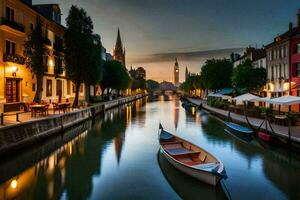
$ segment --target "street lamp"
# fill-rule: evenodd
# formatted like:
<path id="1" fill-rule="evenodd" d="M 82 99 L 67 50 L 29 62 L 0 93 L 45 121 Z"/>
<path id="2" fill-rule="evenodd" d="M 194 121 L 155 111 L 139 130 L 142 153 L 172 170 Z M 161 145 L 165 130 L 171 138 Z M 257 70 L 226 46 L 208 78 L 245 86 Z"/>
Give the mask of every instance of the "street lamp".
<path id="1" fill-rule="evenodd" d="M 14 76 L 15 77 L 18 70 L 19 69 L 15 66 L 12 66 L 12 76 Z"/>

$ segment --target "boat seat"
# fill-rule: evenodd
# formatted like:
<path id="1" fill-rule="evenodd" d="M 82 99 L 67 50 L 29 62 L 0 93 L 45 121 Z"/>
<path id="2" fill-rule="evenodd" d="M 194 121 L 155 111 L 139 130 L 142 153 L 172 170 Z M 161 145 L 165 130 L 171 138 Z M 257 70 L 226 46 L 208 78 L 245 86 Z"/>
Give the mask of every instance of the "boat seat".
<path id="1" fill-rule="evenodd" d="M 170 142 L 162 142 L 161 145 L 175 144 L 181 144 L 183 142 L 177 141 L 172 141 Z"/>
<path id="2" fill-rule="evenodd" d="M 182 162 L 185 164 L 191 166 L 203 164 L 203 162 L 199 161 L 188 161 L 186 162 Z"/>
<path id="3" fill-rule="evenodd" d="M 184 148 L 174 148 L 172 149 L 166 149 L 167 152 L 172 155 L 183 155 L 187 154 L 192 153 L 192 152 Z"/>

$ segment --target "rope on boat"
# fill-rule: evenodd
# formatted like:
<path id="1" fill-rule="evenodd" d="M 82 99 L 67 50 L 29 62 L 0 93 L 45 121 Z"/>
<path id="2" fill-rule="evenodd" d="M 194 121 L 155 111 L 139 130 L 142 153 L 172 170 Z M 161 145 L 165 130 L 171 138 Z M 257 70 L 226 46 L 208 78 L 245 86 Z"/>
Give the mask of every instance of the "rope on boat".
<path id="1" fill-rule="evenodd" d="M 250 128 L 255 131 L 256 130 L 251 124 L 249 120 L 247 115 L 246 114 L 246 110 L 244 110 L 244 114 L 247 122 Z"/>

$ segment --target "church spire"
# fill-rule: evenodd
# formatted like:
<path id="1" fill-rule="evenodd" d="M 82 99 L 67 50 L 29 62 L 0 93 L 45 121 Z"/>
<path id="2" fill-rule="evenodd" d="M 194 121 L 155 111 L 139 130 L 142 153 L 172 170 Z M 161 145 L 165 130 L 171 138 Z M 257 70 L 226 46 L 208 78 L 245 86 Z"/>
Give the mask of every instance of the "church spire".
<path id="1" fill-rule="evenodd" d="M 113 59 L 118 61 L 122 63 L 124 67 L 125 66 L 126 68 L 125 52 L 125 47 L 124 49 L 123 44 L 121 38 L 120 29 L 118 28 L 117 38 L 113 54 Z"/>
<path id="2" fill-rule="evenodd" d="M 116 41 L 115 49 L 122 49 L 123 51 L 123 46 L 121 38 L 120 29 L 118 28 L 117 40 Z"/>

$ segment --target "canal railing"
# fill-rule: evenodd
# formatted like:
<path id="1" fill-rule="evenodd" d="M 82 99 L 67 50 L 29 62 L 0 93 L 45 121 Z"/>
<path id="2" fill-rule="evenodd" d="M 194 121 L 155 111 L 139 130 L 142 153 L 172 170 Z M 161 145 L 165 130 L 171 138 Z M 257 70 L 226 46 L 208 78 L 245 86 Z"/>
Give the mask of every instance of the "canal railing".
<path id="1" fill-rule="evenodd" d="M 272 124 L 272 129 L 273 127 L 274 132 L 272 131 L 275 136 L 280 139 L 287 140 L 287 142 L 292 141 L 298 143 L 296 144 L 300 144 L 300 127 L 296 126 L 290 127 L 291 134 L 290 137 L 288 133 L 289 131 L 289 127 Z M 204 109 L 210 113 L 219 117 L 225 120 L 228 118 L 228 111 L 227 111 L 209 106 L 205 101 L 196 99 L 188 98 L 187 98 L 191 103 L 197 106 L 198 106 L 202 103 L 202 108 Z M 231 118 L 235 121 L 239 123 L 247 124 L 247 120 L 246 120 L 245 116 L 233 113 L 230 114 Z M 260 127 L 263 121 L 262 119 L 252 118 L 254 117 L 249 117 L 249 123 L 256 128 Z M 263 131 L 270 132 L 271 127 L 268 124 L 267 128 L 261 127 L 262 132 Z"/>
<path id="2" fill-rule="evenodd" d="M 59 115 L 52 116 L 41 119 L 34 120 L 8 126 L 0 127 L 0 154 L 22 148 L 24 146 L 32 144 L 38 140 L 54 135 L 80 123 L 86 120 L 102 113 L 109 109 L 131 102 L 144 97 L 147 96 L 143 94 L 139 94 L 134 96 L 126 97 L 114 100 L 93 105 L 89 107 L 82 109 Z"/>

